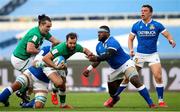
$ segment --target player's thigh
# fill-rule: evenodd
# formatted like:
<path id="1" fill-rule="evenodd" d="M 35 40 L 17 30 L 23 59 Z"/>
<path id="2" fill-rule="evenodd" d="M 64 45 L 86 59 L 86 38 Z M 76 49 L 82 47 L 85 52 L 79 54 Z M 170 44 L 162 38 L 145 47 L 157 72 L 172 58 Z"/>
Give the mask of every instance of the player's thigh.
<path id="1" fill-rule="evenodd" d="M 36 91 L 41 91 L 48 92 L 48 85 L 49 83 L 44 82 L 40 80 L 36 79 L 35 81 L 34 79 L 33 86 L 33 90 Z"/>
<path id="2" fill-rule="evenodd" d="M 53 73 L 49 74 L 48 78 L 54 83 L 56 87 L 62 86 L 63 82 L 63 80 L 61 76 L 56 72 L 51 72 Z"/>
<path id="3" fill-rule="evenodd" d="M 155 63 L 157 64 L 152 64 L 150 67 L 152 72 L 155 77 L 161 77 L 162 73 L 162 68 L 160 63 Z"/>
<path id="4" fill-rule="evenodd" d="M 139 77 L 138 73 L 135 67 L 131 66 L 132 67 L 129 67 L 126 69 L 124 75 L 125 73 L 125 77 L 129 79 L 134 76 L 138 76 Z"/>
<path id="5" fill-rule="evenodd" d="M 140 68 L 142 68 L 144 65 L 145 61 L 145 57 L 142 55 L 144 54 L 138 53 L 137 52 L 133 58 L 133 62 L 134 61 L 136 66 Z"/>

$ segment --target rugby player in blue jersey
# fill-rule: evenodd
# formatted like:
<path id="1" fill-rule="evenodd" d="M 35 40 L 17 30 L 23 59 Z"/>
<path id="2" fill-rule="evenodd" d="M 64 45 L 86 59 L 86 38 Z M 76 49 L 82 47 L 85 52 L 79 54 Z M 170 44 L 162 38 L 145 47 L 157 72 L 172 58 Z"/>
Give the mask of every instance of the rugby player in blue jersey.
<path id="1" fill-rule="evenodd" d="M 163 99 L 164 87 L 162 77 L 162 69 L 159 56 L 157 50 L 157 41 L 160 33 L 167 39 L 173 48 L 177 45 L 176 44 L 173 38 L 164 26 L 160 23 L 152 19 L 153 8 L 149 5 L 143 5 L 141 9 L 141 20 L 135 23 L 132 28 L 131 32 L 129 36 L 128 42 L 128 46 L 130 51 L 130 56 L 134 57 L 134 62 L 135 60 L 137 70 L 140 71 L 140 70 L 143 66 L 145 62 L 149 63 L 149 66 L 155 79 L 156 84 L 156 88 L 158 99 L 159 108 L 160 107 L 167 107 L 167 105 L 164 101 Z M 133 41 L 135 38 L 136 37 L 138 42 L 137 51 L 138 52 L 134 53 L 133 45 Z M 123 88 L 123 86 L 119 88 L 118 94 L 122 93 L 121 92 L 125 87 L 125 86 Z M 125 80 L 123 85 L 125 85 L 128 83 L 128 80 Z"/>
<path id="2" fill-rule="evenodd" d="M 113 68 L 115 71 L 108 75 L 108 85 L 109 93 L 111 97 L 104 103 L 104 106 L 112 108 L 110 107 L 112 107 L 118 102 L 120 98 L 118 98 L 120 97 L 115 95 L 118 88 L 124 77 L 128 78 L 133 85 L 137 88 L 140 94 L 145 100 L 150 108 L 154 108 L 157 106 L 155 105 L 154 105 L 151 99 L 148 91 L 144 85 L 144 84 L 141 83 L 139 77 L 137 70 L 136 70 L 134 62 L 131 60 L 129 55 L 125 53 L 119 43 L 114 37 L 110 36 L 110 30 L 108 26 L 100 26 L 98 32 L 98 38 L 99 42 L 96 47 L 96 51 L 98 55 L 99 56 L 96 56 L 92 55 L 88 57 L 90 61 L 94 62 L 91 64 L 93 65 L 88 66 L 86 70 L 83 73 L 84 76 L 88 77 L 91 70 L 96 67 L 103 61 L 107 61 L 111 68 Z"/>

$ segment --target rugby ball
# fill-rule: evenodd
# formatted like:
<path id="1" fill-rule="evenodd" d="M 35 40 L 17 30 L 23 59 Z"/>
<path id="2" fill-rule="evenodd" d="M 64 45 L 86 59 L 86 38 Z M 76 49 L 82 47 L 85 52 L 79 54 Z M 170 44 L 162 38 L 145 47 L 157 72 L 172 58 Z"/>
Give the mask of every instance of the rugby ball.
<path id="1" fill-rule="evenodd" d="M 54 59 L 53 60 L 54 64 L 58 66 L 60 64 L 66 64 L 66 61 L 64 57 L 63 56 L 59 56 Z"/>

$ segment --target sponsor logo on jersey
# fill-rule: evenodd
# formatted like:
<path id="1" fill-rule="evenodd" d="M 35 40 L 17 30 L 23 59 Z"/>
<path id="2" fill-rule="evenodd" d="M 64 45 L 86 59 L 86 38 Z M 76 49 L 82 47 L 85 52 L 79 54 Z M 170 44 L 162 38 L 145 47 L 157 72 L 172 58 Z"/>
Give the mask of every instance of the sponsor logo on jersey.
<path id="1" fill-rule="evenodd" d="M 154 31 L 138 31 L 138 35 L 140 36 L 144 36 L 149 37 L 156 36 L 156 32 Z"/>

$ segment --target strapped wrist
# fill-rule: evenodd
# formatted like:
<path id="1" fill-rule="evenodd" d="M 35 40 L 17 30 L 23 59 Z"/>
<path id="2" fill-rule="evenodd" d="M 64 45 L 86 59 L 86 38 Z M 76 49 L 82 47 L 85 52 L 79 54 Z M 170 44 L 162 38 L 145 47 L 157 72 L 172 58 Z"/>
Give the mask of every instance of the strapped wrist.
<path id="1" fill-rule="evenodd" d="M 91 71 L 93 68 L 92 64 L 91 66 L 90 64 L 87 68 L 87 70 Z"/>

